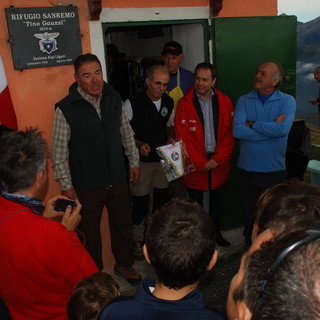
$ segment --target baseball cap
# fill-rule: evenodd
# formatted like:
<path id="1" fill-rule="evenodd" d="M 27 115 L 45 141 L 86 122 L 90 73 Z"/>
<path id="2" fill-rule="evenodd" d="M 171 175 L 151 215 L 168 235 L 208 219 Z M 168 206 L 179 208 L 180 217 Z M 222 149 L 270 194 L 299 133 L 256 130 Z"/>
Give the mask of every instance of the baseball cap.
<path id="1" fill-rule="evenodd" d="M 178 42 L 174 41 L 171 41 L 165 44 L 163 49 L 162 54 L 173 54 L 178 55 L 182 54 L 182 48 L 180 44 Z"/>

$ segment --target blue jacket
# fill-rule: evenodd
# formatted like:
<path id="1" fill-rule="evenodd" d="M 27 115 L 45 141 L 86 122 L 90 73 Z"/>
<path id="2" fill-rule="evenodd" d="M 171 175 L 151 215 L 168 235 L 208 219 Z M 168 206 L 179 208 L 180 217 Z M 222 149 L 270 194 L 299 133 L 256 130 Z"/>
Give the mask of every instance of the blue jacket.
<path id="1" fill-rule="evenodd" d="M 118 319 L 141 320 L 148 319 L 156 320 L 160 319 L 169 320 L 220 320 L 224 319 L 221 315 L 205 306 L 202 295 L 199 289 L 197 289 L 190 293 L 182 299 L 175 301 L 159 299 L 152 295 L 149 287 L 155 287 L 155 280 L 148 278 L 143 280 L 141 285 L 134 297 L 120 297 L 113 300 L 104 310 L 101 314 L 99 320 L 106 320 Z"/>
<path id="2" fill-rule="evenodd" d="M 240 97 L 237 103 L 234 115 L 233 126 L 233 131 L 234 137 L 239 139 L 239 144 L 240 150 L 238 162 L 238 167 L 246 171 L 267 173 L 285 170 L 285 157 L 288 135 L 294 119 L 296 106 L 295 99 L 289 95 L 276 90 L 272 96 L 262 105 L 256 90 L 252 90 L 251 92 Z M 275 122 L 276 118 L 284 114 L 286 116 L 283 122 Z M 251 129 L 245 125 L 245 121 L 255 121 Z"/>

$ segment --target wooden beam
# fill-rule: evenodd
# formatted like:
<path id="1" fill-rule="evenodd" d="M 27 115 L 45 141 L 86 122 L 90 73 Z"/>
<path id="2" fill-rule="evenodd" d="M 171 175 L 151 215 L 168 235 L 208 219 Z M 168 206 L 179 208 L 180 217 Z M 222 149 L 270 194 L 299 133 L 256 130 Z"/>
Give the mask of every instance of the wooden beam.
<path id="1" fill-rule="evenodd" d="M 210 15 L 211 17 L 215 17 L 219 15 L 219 13 L 221 10 L 223 6 L 223 0 L 210 0 Z"/>
<path id="2" fill-rule="evenodd" d="M 95 21 L 100 20 L 100 15 L 102 8 L 102 3 L 101 5 L 102 0 L 88 0 L 89 13 L 90 15 L 90 20 Z"/>

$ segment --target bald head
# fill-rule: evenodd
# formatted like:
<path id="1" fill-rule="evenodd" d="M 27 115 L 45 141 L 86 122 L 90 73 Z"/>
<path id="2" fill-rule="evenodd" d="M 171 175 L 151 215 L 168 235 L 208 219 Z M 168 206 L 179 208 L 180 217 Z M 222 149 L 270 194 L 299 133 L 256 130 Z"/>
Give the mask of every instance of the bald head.
<path id="1" fill-rule="evenodd" d="M 258 93 L 262 95 L 268 95 L 270 94 L 277 89 L 278 85 L 281 83 L 283 75 L 282 67 L 278 64 L 273 62 L 264 62 L 264 63 L 260 65 L 256 71 L 256 73 L 254 79 L 254 88 L 257 89 Z"/>

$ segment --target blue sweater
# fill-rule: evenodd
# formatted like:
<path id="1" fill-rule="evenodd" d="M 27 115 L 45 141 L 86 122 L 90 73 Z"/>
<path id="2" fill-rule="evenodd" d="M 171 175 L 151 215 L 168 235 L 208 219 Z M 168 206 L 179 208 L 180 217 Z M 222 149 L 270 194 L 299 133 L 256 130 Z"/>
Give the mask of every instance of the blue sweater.
<path id="1" fill-rule="evenodd" d="M 190 293 L 182 299 L 175 301 L 159 299 L 153 296 L 149 288 L 155 286 L 155 280 L 148 278 L 143 280 L 143 281 L 135 296 L 136 297 L 120 297 L 113 300 L 104 310 L 101 314 L 99 320 L 106 320 L 118 319 L 141 320 L 148 319 L 156 320 L 160 319 L 169 320 L 220 320 L 224 319 L 220 314 L 206 307 L 203 301 L 202 295 L 199 289 L 197 289 Z"/>
<path id="2" fill-rule="evenodd" d="M 240 149 L 238 163 L 238 167 L 246 171 L 267 173 L 285 170 L 285 157 L 288 135 L 294 119 L 296 106 L 295 99 L 289 95 L 276 90 L 272 96 L 263 104 L 258 97 L 256 90 L 252 90 L 251 92 L 239 98 L 235 110 L 233 124 L 233 131 L 234 137 L 239 139 L 239 145 Z M 281 122 L 275 122 L 276 117 L 285 114 L 285 120 Z M 255 121 L 251 129 L 245 125 L 245 121 Z"/>

